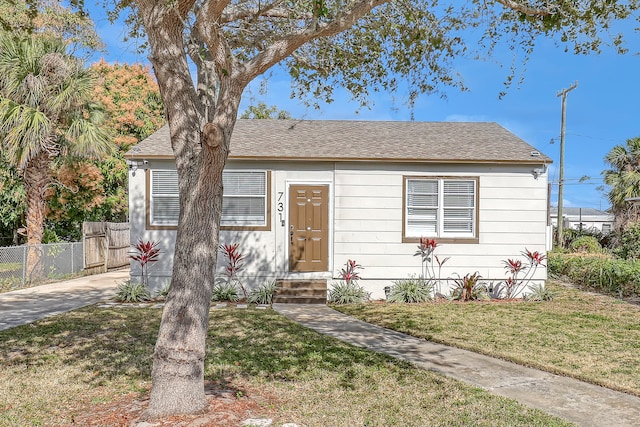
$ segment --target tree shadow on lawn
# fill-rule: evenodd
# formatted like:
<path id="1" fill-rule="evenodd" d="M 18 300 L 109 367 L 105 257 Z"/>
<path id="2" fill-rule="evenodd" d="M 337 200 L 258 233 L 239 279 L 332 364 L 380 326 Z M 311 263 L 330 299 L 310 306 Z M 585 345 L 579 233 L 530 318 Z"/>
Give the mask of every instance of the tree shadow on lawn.
<path id="1" fill-rule="evenodd" d="M 144 391 L 133 384 L 150 381 L 153 352 L 162 310 L 150 308 L 98 308 L 94 306 L 59 315 L 31 324 L 0 332 L 0 367 L 27 367 L 56 375 L 56 367 L 75 366 L 75 380 L 93 386 L 120 383 L 124 389 Z M 340 342 L 307 329 L 271 310 L 241 309 L 211 310 L 205 369 L 205 380 L 226 383 L 235 376 L 260 378 L 283 381 L 294 381 L 315 377 L 323 372 L 345 371 L 353 367 L 383 366 L 388 363 L 405 365 L 387 356 L 373 353 Z"/>
<path id="2" fill-rule="evenodd" d="M 223 311 L 213 311 L 209 331 L 207 363 L 205 368 L 207 377 L 216 380 L 222 380 L 230 374 L 258 377 L 283 381 L 302 380 L 318 376 L 325 372 L 343 372 L 354 367 L 380 367 L 389 363 L 406 365 L 393 358 L 361 349 L 315 332 L 300 325 L 271 310 L 235 310 L 231 316 Z"/>

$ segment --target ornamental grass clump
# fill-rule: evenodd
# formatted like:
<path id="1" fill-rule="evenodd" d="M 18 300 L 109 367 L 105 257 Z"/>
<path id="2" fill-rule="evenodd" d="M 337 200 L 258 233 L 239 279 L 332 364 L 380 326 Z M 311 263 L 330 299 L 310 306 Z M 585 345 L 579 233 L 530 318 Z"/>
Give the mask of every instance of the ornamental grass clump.
<path id="1" fill-rule="evenodd" d="M 222 280 L 214 285 L 211 300 L 217 302 L 223 301 L 236 302 L 240 300 L 236 286 L 232 283 Z"/>
<path id="2" fill-rule="evenodd" d="M 261 285 L 257 288 L 252 290 L 249 294 L 247 300 L 249 303 L 260 304 L 267 304 L 271 305 L 273 302 L 273 298 L 277 289 L 276 282 L 277 281 L 273 280 L 269 282 Z"/>
<path id="3" fill-rule="evenodd" d="M 132 303 L 147 302 L 151 300 L 152 298 L 151 294 L 146 286 L 141 282 L 137 282 L 129 280 L 119 283 L 116 294 L 116 300 L 120 302 Z"/>
<path id="4" fill-rule="evenodd" d="M 360 303 L 368 301 L 370 294 L 361 286 L 356 282 L 361 278 L 358 271 L 364 268 L 354 260 L 348 260 L 344 268 L 340 270 L 341 281 L 332 282 L 332 287 L 329 291 L 328 298 L 328 302 L 336 304 L 347 304 Z"/>
<path id="5" fill-rule="evenodd" d="M 333 282 L 332 287 L 329 291 L 328 302 L 336 304 L 352 304 L 366 302 L 369 298 L 369 293 L 364 290 L 361 286 L 356 283 L 349 283 L 342 281 L 337 282 Z"/>
<path id="6" fill-rule="evenodd" d="M 394 282 L 390 289 L 387 301 L 393 303 L 418 303 L 432 301 L 433 284 L 420 278 L 411 277 L 413 278 L 399 280 Z"/>
<path id="7" fill-rule="evenodd" d="M 528 287 L 530 292 L 524 295 L 524 299 L 528 301 L 534 301 L 538 302 L 547 301 L 552 301 L 554 297 L 554 293 L 549 289 L 545 286 L 541 284 L 535 284 Z"/>

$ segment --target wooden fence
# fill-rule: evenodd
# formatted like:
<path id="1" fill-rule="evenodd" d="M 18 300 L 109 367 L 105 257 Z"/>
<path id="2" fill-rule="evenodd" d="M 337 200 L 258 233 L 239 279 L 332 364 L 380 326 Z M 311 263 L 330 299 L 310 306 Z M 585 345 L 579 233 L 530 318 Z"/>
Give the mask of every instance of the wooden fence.
<path id="1" fill-rule="evenodd" d="M 84 222 L 83 227 L 84 259 L 84 268 L 86 273 L 91 274 L 96 274 L 120 267 L 129 266 L 129 261 L 128 254 L 130 246 L 130 223 L 94 222 Z"/>

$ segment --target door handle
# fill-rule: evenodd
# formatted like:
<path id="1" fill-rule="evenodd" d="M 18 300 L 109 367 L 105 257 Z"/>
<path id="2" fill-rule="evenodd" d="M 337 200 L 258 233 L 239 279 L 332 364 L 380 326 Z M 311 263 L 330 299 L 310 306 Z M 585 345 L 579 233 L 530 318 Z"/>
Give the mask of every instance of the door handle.
<path id="1" fill-rule="evenodd" d="M 292 225 L 290 225 L 290 244 L 293 245 L 294 241 L 294 226 Z"/>

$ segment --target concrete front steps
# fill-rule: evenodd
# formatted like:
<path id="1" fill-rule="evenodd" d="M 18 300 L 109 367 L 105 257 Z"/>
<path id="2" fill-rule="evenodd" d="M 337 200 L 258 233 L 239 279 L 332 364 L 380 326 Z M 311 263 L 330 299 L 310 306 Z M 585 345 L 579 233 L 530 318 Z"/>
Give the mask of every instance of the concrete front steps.
<path id="1" fill-rule="evenodd" d="M 302 280 L 278 279 L 276 282 L 276 292 L 273 301 L 275 303 L 306 304 L 326 304 L 327 300 L 327 280 Z"/>

